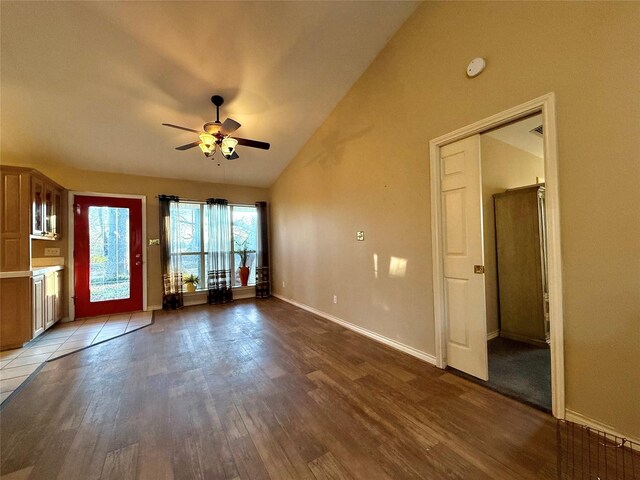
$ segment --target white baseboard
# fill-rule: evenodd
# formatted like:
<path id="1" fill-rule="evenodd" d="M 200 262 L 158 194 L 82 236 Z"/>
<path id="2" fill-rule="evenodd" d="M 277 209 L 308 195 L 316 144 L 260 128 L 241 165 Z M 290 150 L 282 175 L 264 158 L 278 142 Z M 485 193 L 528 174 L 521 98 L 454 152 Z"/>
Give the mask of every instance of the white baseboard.
<path id="1" fill-rule="evenodd" d="M 613 427 L 576 412 L 566 408 L 565 413 L 565 419 L 572 422 L 600 430 L 618 437 L 625 438 L 635 443 L 640 444 L 640 438 L 635 438 L 615 430 Z"/>
<path id="2" fill-rule="evenodd" d="M 490 340 L 498 337 L 500 332 L 499 330 L 495 330 L 493 331 L 488 333 L 487 336 L 487 340 Z"/>
<path id="3" fill-rule="evenodd" d="M 436 360 L 435 356 L 399 342 L 362 327 L 356 325 L 334 316 L 304 304 L 295 301 L 278 294 L 273 294 L 273 296 L 293 305 L 340 325 L 348 329 L 403 352 L 413 356 L 435 366 Z"/>

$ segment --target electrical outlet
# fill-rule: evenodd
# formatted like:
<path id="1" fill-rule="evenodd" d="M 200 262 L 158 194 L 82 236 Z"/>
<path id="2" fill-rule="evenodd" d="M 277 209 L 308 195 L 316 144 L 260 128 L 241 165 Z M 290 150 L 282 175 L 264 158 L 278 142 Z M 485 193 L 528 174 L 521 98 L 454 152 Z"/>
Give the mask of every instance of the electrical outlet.
<path id="1" fill-rule="evenodd" d="M 286 285 L 284 279 L 282 282 L 282 288 L 285 288 Z"/>
<path id="2" fill-rule="evenodd" d="M 160 240 L 158 239 L 149 239 L 148 243 L 149 243 L 150 246 L 156 245 L 160 245 Z"/>
<path id="3" fill-rule="evenodd" d="M 338 303 L 338 299 L 337 295 L 333 295 L 333 303 L 336 304 Z"/>
<path id="4" fill-rule="evenodd" d="M 60 248 L 45 248 L 44 251 L 44 255 L 47 256 L 60 256 Z"/>
<path id="5" fill-rule="evenodd" d="M 357 231 L 356 237 L 357 241 L 364 241 L 365 237 L 364 235 L 364 231 Z"/>

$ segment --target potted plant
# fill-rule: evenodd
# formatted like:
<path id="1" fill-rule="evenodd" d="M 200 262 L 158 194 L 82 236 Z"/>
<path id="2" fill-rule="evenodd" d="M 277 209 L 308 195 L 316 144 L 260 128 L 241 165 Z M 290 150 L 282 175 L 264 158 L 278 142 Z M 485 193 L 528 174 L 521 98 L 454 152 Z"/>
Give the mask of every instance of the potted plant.
<path id="1" fill-rule="evenodd" d="M 239 244 L 236 244 L 236 252 L 240 257 L 240 261 L 239 274 L 242 287 L 243 286 L 247 286 L 250 269 L 247 265 L 248 255 L 249 252 L 247 247 L 247 243 L 248 239 L 245 239 L 245 241 Z"/>
<path id="2" fill-rule="evenodd" d="M 186 286 L 186 287 L 187 292 L 195 292 L 200 280 L 198 276 L 197 275 L 189 274 L 185 274 L 183 279 Z"/>

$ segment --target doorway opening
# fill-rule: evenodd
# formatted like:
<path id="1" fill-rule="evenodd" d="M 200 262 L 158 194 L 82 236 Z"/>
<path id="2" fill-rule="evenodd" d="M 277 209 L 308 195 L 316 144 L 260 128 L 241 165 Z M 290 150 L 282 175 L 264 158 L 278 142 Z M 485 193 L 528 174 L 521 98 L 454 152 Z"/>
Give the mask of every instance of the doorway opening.
<path id="1" fill-rule="evenodd" d="M 73 253 L 73 262 L 71 272 L 72 299 L 70 315 L 71 319 L 138 311 L 146 308 L 146 278 L 144 238 L 144 198 L 132 196 L 107 196 L 95 194 L 80 194 L 70 191 L 71 223 L 72 236 L 70 248 Z"/>
<path id="2" fill-rule="evenodd" d="M 503 392 L 547 410 L 550 408 L 555 417 L 564 418 L 563 314 L 561 282 L 560 231 L 554 94 L 553 92 L 430 141 L 434 313 L 436 326 L 436 363 L 439 368 L 452 367 L 475 377 L 491 388 L 500 389 L 496 383 L 512 388 L 523 378 L 531 380 L 535 376 L 550 388 L 546 389 L 528 385 L 521 393 L 502 389 Z M 537 250 L 537 263 L 529 258 L 528 263 L 516 265 L 518 272 L 525 268 L 538 272 L 529 286 L 520 286 L 519 291 L 534 290 L 540 299 L 535 308 L 543 314 L 532 328 L 521 314 L 516 322 L 525 323 L 529 331 L 506 319 L 510 304 L 519 305 L 529 316 L 534 300 L 518 298 L 509 288 L 525 280 L 510 277 L 500 257 L 508 257 L 523 251 L 522 239 L 533 240 L 531 251 Z M 525 227 L 517 223 L 515 247 L 496 246 L 506 235 L 502 230 L 506 220 L 525 218 L 521 206 L 515 207 L 515 213 L 504 213 L 503 198 L 531 198 L 531 222 Z M 531 153 L 530 162 L 535 167 L 521 174 L 526 178 L 508 179 L 504 184 L 505 177 L 521 177 L 513 171 L 513 165 L 496 159 L 496 165 L 481 164 L 482 153 L 490 161 L 487 152 L 516 149 Z M 537 144 L 537 156 L 526 149 L 534 147 L 511 145 L 506 137 L 514 136 L 509 127 L 522 130 L 525 125 L 537 123 L 527 131 L 529 144 Z M 536 351 L 544 374 L 536 375 Z M 518 380 L 509 376 L 512 371 L 526 374 Z M 530 393 L 534 391 L 540 394 L 539 399 Z M 496 170 L 492 181 L 491 169 Z"/>
<path id="3" fill-rule="evenodd" d="M 544 128 L 542 114 L 534 115 L 480 134 L 485 295 L 488 346 L 488 387 L 551 413 L 551 371 L 549 318 L 547 305 L 548 301 L 544 147 L 543 142 Z"/>

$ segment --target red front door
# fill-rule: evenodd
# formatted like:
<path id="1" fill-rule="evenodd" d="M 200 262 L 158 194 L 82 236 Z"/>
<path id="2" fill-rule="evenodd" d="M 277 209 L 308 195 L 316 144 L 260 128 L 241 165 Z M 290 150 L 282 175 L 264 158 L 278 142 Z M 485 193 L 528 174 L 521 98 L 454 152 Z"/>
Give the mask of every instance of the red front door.
<path id="1" fill-rule="evenodd" d="M 76 195 L 74 199 L 74 250 L 75 316 L 78 318 L 141 310 L 143 300 L 142 271 L 142 203 L 141 199 Z"/>

